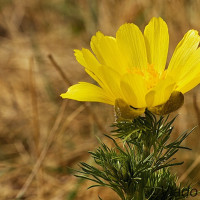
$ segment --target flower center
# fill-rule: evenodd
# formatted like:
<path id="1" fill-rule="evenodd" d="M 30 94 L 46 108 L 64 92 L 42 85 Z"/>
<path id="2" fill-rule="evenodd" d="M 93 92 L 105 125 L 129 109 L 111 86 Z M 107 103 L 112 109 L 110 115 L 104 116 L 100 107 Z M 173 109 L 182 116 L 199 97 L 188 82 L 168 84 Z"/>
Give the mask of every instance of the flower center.
<path id="1" fill-rule="evenodd" d="M 130 73 L 134 73 L 139 75 L 142 76 L 146 83 L 147 90 L 149 90 L 156 86 L 156 85 L 159 81 L 160 80 L 165 78 L 166 72 L 167 71 L 164 71 L 161 73 L 158 72 L 154 69 L 153 64 L 148 64 L 147 68 L 143 69 L 139 69 L 133 68 L 135 69 L 128 69 L 129 74 Z"/>

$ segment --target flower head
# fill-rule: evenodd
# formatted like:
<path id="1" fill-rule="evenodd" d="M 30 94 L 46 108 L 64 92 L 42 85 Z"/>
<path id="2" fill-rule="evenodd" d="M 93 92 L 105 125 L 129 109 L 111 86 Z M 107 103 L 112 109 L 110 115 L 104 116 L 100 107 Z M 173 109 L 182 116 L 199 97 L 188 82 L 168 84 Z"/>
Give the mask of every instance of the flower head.
<path id="1" fill-rule="evenodd" d="M 183 94 L 195 87 L 200 81 L 200 48 L 198 48 L 200 37 L 197 31 L 193 30 L 189 30 L 178 44 L 166 70 L 166 62 L 168 53 L 169 37 L 167 24 L 160 18 L 153 17 L 145 29 L 143 34 L 135 24 L 127 23 L 121 26 L 117 32 L 116 37 L 106 36 L 99 32 L 92 37 L 90 45 L 93 53 L 89 49 L 75 50 L 75 55 L 78 62 L 84 66 L 86 72 L 97 82 L 99 86 L 85 82 L 81 82 L 70 87 L 67 92 L 61 95 L 62 97 L 81 101 L 89 101 L 100 102 L 115 105 L 116 114 L 123 118 L 130 118 L 135 117 L 143 113 L 146 108 L 155 113 L 163 115 L 171 112 L 179 108 L 183 103 Z"/>

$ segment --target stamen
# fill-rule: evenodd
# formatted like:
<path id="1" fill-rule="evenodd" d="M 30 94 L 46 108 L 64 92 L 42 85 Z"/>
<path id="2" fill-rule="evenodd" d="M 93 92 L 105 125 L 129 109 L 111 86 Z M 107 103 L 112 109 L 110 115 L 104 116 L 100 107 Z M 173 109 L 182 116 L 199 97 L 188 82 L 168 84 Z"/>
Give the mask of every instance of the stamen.
<path id="1" fill-rule="evenodd" d="M 147 90 L 149 90 L 153 88 L 159 81 L 160 80 L 164 79 L 166 74 L 166 71 L 162 72 L 161 74 L 157 72 L 154 68 L 153 64 L 148 64 L 147 68 L 140 70 L 142 69 L 133 68 L 135 69 L 127 69 L 128 73 L 137 74 L 141 76 L 142 76 L 146 83 Z"/>

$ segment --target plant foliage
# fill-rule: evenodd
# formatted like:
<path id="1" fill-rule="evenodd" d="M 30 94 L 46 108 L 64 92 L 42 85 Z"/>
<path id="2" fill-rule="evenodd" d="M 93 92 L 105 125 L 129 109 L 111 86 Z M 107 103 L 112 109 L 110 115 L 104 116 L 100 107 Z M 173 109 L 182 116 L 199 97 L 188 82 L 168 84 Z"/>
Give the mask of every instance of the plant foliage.
<path id="1" fill-rule="evenodd" d="M 90 188 L 100 186 L 104 186 L 109 187 L 113 190 L 120 196 L 122 200 L 138 200 L 142 199 L 157 200 L 174 200 L 187 198 L 181 195 L 176 195 L 180 188 L 181 187 L 176 185 L 176 176 L 170 174 L 169 167 L 176 165 L 180 165 L 184 162 L 175 162 L 174 154 L 181 149 L 185 149 L 189 150 L 190 149 L 181 145 L 184 140 L 191 132 L 185 132 L 172 142 L 168 142 L 173 129 L 172 125 L 175 119 L 174 118 L 168 122 L 169 116 L 165 117 L 161 116 L 158 120 L 155 115 L 148 111 L 146 111 L 144 117 L 139 117 L 131 121 L 125 121 L 117 122 L 112 126 L 117 128 L 115 129 L 113 137 L 106 135 L 112 141 L 114 145 L 113 147 L 109 147 L 100 140 L 100 146 L 93 152 L 89 152 L 97 165 L 93 166 L 83 162 L 79 164 L 81 169 L 76 176 L 93 181 L 95 184 L 89 187 Z"/>

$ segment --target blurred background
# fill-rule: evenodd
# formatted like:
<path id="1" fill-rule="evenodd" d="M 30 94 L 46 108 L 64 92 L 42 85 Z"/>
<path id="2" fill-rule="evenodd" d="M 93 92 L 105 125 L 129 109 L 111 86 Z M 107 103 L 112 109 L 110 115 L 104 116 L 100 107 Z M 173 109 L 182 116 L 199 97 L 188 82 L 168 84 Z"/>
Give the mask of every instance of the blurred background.
<path id="1" fill-rule="evenodd" d="M 110 125 L 114 122 L 113 107 L 108 105 L 97 103 L 82 103 L 71 100 L 62 100 L 59 95 L 66 91 L 69 85 L 82 81 L 93 82 L 84 71 L 83 67 L 74 59 L 73 49 L 89 48 L 90 37 L 100 30 L 105 34 L 114 36 L 120 25 L 126 22 L 134 22 L 143 30 L 145 26 L 153 16 L 161 16 L 168 24 L 170 37 L 169 60 L 177 44 L 189 29 L 200 30 L 200 1 L 196 0 L 73 0 L 0 0 L 0 199 L 5 200 L 13 199 L 44 200 L 84 200 L 88 199 L 97 200 L 99 194 L 103 200 L 115 200 L 119 199 L 109 189 L 99 188 L 87 189 L 91 182 L 81 180 L 73 176 L 71 168 L 78 169 L 78 164 L 81 160 L 92 164 L 88 151 L 94 150 L 98 146 L 97 136 L 109 144 L 103 135 L 111 130 Z M 176 154 L 178 161 L 185 161 L 183 165 L 173 169 L 182 183 L 194 183 L 193 188 L 200 189 L 200 144 L 200 131 L 198 126 L 183 144 L 192 148 L 192 152 L 183 150 Z M 190 130 L 195 126 L 200 124 L 200 86 L 185 94 L 185 102 L 183 107 L 171 116 L 179 115 L 176 121 L 173 137 L 178 137 L 184 130 Z M 199 197 L 190 199 L 199 199 Z"/>

